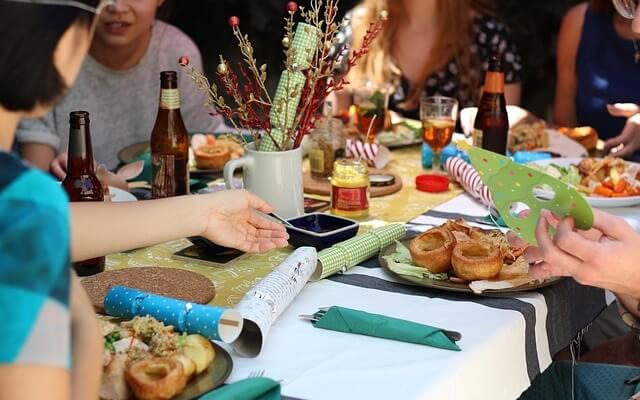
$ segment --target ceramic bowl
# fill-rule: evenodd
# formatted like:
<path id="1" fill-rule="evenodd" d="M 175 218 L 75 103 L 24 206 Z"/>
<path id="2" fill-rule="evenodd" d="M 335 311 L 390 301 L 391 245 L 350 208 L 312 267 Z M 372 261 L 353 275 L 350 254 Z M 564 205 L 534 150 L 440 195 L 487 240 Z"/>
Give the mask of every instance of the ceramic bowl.
<path id="1" fill-rule="evenodd" d="M 287 226 L 286 228 L 290 236 L 289 243 L 295 247 L 309 246 L 321 250 L 328 247 L 356 236 L 360 224 L 356 221 L 346 218 L 318 212 L 314 213 L 306 214 L 302 216 L 289 219 L 288 220 L 293 226 Z"/>

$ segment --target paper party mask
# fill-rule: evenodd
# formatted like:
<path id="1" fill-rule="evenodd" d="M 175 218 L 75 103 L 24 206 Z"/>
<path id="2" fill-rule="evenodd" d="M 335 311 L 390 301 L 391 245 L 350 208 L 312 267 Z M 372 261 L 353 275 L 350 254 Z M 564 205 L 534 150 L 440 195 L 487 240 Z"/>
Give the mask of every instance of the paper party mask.
<path id="1" fill-rule="evenodd" d="M 565 183 L 534 169 L 514 163 L 510 158 L 479 148 L 470 146 L 467 142 L 461 141 L 457 145 L 467 152 L 472 164 L 491 193 L 496 208 L 507 225 L 511 229 L 531 244 L 537 244 L 535 236 L 535 228 L 542 209 L 547 209 L 562 217 L 572 216 L 575 220 L 576 228 L 584 230 L 591 228 L 594 221 L 593 210 L 584 197 L 576 190 Z M 518 214 L 518 207 L 529 209 L 529 213 L 525 216 Z"/>

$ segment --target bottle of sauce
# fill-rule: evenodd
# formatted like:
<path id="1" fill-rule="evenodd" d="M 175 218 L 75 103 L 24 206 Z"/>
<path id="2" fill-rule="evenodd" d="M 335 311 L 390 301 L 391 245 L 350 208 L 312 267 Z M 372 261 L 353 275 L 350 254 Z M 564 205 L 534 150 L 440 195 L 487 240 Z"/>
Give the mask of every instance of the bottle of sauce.
<path id="1" fill-rule="evenodd" d="M 89 113 L 85 111 L 72 111 L 70 115 L 70 127 L 68 151 L 68 160 L 67 175 L 61 184 L 67 193 L 71 202 L 92 201 L 100 202 L 105 200 L 101 183 L 96 176 L 90 134 L 90 124 Z M 103 271 L 105 266 L 105 256 L 73 263 L 73 267 L 79 276 L 86 276 L 95 274 Z"/>
<path id="2" fill-rule="evenodd" d="M 333 214 L 350 218 L 366 218 L 369 214 L 369 179 L 368 170 L 366 162 L 356 159 L 341 159 L 334 163 L 333 173 L 331 181 L 331 210 Z"/>
<path id="3" fill-rule="evenodd" d="M 189 173 L 188 169 L 189 147 L 189 139 L 180 111 L 180 100 L 177 82 L 177 73 L 173 71 L 162 71 L 160 77 L 161 83 L 159 107 L 157 117 L 151 135 L 152 187 L 152 198 L 162 198 L 188 194 L 189 190 Z"/>
<path id="4" fill-rule="evenodd" d="M 493 55 L 490 59 L 488 70 L 485 77 L 483 92 L 478 108 L 474 126 L 473 141 L 473 145 L 493 152 L 506 155 L 508 138 L 509 125 L 504 94 L 504 75 L 501 56 L 497 55 Z"/>
<path id="5" fill-rule="evenodd" d="M 332 104 L 326 101 L 323 112 L 323 117 L 318 120 L 315 125 L 309 136 L 310 142 L 309 154 L 310 170 L 312 177 L 316 179 L 325 180 L 331 177 L 335 160 L 340 157 L 343 152 L 346 141 L 342 133 L 343 127 L 342 121 L 333 117 Z"/>

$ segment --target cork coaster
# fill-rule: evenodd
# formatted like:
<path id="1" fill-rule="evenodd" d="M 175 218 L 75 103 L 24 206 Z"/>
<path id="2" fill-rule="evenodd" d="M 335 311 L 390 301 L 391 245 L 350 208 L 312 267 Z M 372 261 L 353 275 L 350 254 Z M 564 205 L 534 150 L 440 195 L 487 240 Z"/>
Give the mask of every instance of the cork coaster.
<path id="1" fill-rule="evenodd" d="M 215 297 L 215 288 L 213 282 L 203 275 L 190 271 L 172 268 L 150 267 L 138 267 L 107 271 L 83 279 L 82 283 L 89 297 L 94 308 L 98 312 L 104 312 L 104 298 L 109 289 L 114 286 L 121 285 L 147 292 L 195 303 L 207 304 Z"/>
<path id="2" fill-rule="evenodd" d="M 396 178 L 394 184 L 387 186 L 370 186 L 370 197 L 379 197 L 395 193 L 402 189 L 402 180 L 399 175 L 388 171 L 377 169 L 369 168 L 369 174 L 379 174 L 392 175 Z M 329 180 L 320 180 L 312 177 L 309 171 L 303 173 L 303 184 L 305 193 L 329 196 L 331 191 L 331 184 Z"/>

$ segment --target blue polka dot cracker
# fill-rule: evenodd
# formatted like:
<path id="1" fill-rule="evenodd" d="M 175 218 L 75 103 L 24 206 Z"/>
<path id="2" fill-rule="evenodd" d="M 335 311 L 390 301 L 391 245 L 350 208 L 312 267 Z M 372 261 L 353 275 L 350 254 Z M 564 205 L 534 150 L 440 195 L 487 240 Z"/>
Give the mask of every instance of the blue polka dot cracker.
<path id="1" fill-rule="evenodd" d="M 174 326 L 177 331 L 193 334 L 199 334 L 211 340 L 218 340 L 228 343 L 233 342 L 239 335 L 243 326 L 243 320 L 240 314 L 235 310 L 187 302 L 172 298 L 161 296 L 122 286 L 114 286 L 107 293 L 104 300 L 104 309 L 107 314 L 118 318 L 131 319 L 137 316 L 149 315 L 166 324 Z"/>
<path id="2" fill-rule="evenodd" d="M 572 216 L 576 222 L 576 228 L 584 230 L 591 228 L 594 221 L 593 210 L 584 197 L 575 189 L 563 182 L 541 172 L 523 165 L 517 164 L 507 157 L 479 148 L 470 146 L 467 142 L 461 141 L 457 145 L 468 153 L 472 164 L 479 174 L 484 184 L 489 188 L 496 208 L 509 228 L 531 244 L 537 244 L 535 237 L 535 228 L 542 209 L 547 209 L 562 217 Z M 525 217 L 520 211 L 529 209 L 529 213 Z"/>

